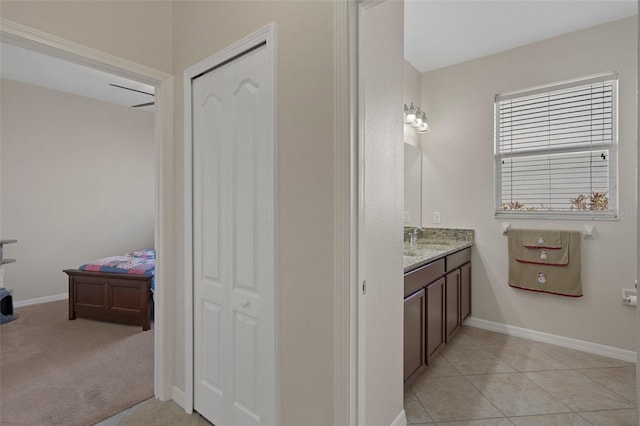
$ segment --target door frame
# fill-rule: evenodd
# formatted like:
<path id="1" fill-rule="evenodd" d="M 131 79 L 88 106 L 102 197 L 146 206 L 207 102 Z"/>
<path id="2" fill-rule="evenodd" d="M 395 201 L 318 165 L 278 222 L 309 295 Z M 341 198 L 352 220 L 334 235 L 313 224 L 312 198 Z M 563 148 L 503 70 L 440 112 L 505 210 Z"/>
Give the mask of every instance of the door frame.
<path id="1" fill-rule="evenodd" d="M 636 307 L 636 322 L 635 326 L 636 330 L 636 367 L 640 366 L 640 308 Z M 637 96 L 636 100 L 637 108 L 636 113 L 637 117 L 636 126 L 636 147 L 640 148 L 640 97 Z M 636 251 L 640 250 L 640 214 L 637 214 L 636 219 L 637 228 L 636 233 Z M 636 199 L 636 213 L 637 213 L 640 208 L 640 174 L 637 174 L 636 185 L 637 198 Z M 637 49 L 638 50 L 637 73 L 636 82 L 637 88 L 640 83 L 640 45 L 639 43 Z M 640 390 L 640 369 L 636 368 L 636 387 Z M 640 261 L 637 262 L 636 269 L 636 289 L 637 287 L 637 281 L 640 276 Z M 637 413 L 640 418 L 640 391 L 637 394 Z M 638 149 L 637 154 L 637 165 L 640 164 L 640 149 Z M 640 28 L 640 13 L 637 16 L 637 28 Z"/>
<path id="2" fill-rule="evenodd" d="M 334 6 L 335 31 L 334 42 L 334 157 L 335 164 L 334 183 L 334 287 L 334 327 L 333 331 L 334 346 L 333 402 L 334 406 L 333 425 L 357 425 L 358 371 L 357 323 L 358 278 L 357 274 L 358 238 L 358 164 L 357 65 L 357 26 L 358 6 L 357 1 L 335 1 Z"/>
<path id="3" fill-rule="evenodd" d="M 183 75 L 184 101 L 184 220 L 184 266 L 185 332 L 185 379 L 184 402 L 183 407 L 187 413 L 192 413 L 194 408 L 194 316 L 193 261 L 193 150 L 192 127 L 192 93 L 191 85 L 192 79 L 220 65 L 233 60 L 237 56 L 262 43 L 267 45 L 273 83 L 274 95 L 272 108 L 274 120 L 273 127 L 276 158 L 275 171 L 277 180 L 277 102 L 276 53 L 276 27 L 273 22 L 186 69 Z M 275 399 L 275 424 L 280 424 L 280 408 L 279 323 L 278 318 L 279 302 L 277 256 L 278 250 L 277 202 L 274 205 L 276 222 L 274 252 L 276 254 L 274 300 L 275 312 L 275 358 L 276 362 L 275 381 L 276 392 Z M 278 188 L 276 182 L 274 195 L 277 201 Z"/>
<path id="4" fill-rule="evenodd" d="M 334 261 L 335 269 L 334 294 L 334 424 L 358 425 L 363 421 L 365 397 L 364 375 L 360 368 L 364 363 L 365 354 L 363 342 L 359 336 L 364 336 L 365 326 L 363 312 L 364 305 L 360 284 L 363 278 L 361 267 L 363 260 L 361 250 L 364 238 L 361 227 L 364 223 L 362 208 L 364 202 L 362 180 L 363 163 L 361 138 L 364 112 L 359 107 L 361 91 L 359 82 L 360 76 L 358 61 L 360 50 L 360 14 L 363 9 L 367 9 L 389 0 L 335 1 L 334 12 L 335 25 L 334 50 L 334 150 L 335 154 L 334 203 Z"/>
<path id="5" fill-rule="evenodd" d="M 154 155 L 155 159 L 154 174 L 154 241 L 156 253 L 156 289 L 154 295 L 154 396 L 163 402 L 172 398 L 172 354 L 173 329 L 170 325 L 174 322 L 167 304 L 173 299 L 173 280 L 165 278 L 170 276 L 173 270 L 171 247 L 170 221 L 173 203 L 172 181 L 173 109 L 173 76 L 164 72 L 55 36 L 21 24 L 2 18 L 0 26 L 0 39 L 22 47 L 112 74 L 152 85 L 156 88 L 154 123 Z"/>

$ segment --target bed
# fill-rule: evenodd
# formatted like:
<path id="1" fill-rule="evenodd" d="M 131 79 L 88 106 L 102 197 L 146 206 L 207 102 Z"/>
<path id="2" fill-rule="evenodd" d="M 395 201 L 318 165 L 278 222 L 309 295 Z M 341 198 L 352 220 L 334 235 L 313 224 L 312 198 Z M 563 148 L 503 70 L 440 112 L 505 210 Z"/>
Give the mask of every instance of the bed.
<path id="1" fill-rule="evenodd" d="M 144 250 L 96 260 L 83 265 L 76 269 L 67 269 L 63 271 L 68 275 L 69 283 L 69 320 L 73 320 L 79 317 L 89 319 L 125 324 L 142 326 L 142 330 L 149 330 L 153 311 L 153 297 L 155 266 L 155 250 Z"/>

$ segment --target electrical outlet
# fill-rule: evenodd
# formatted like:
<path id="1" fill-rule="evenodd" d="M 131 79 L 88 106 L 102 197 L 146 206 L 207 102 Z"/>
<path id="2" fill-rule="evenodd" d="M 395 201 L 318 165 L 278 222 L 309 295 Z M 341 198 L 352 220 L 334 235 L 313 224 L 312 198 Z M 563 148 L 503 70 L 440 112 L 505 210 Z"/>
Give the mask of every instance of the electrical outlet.
<path id="1" fill-rule="evenodd" d="M 404 223 L 407 223 L 411 221 L 411 212 L 409 211 L 404 211 Z"/>
<path id="2" fill-rule="evenodd" d="M 433 223 L 435 224 L 439 224 L 441 223 L 441 219 L 440 212 L 433 212 Z"/>

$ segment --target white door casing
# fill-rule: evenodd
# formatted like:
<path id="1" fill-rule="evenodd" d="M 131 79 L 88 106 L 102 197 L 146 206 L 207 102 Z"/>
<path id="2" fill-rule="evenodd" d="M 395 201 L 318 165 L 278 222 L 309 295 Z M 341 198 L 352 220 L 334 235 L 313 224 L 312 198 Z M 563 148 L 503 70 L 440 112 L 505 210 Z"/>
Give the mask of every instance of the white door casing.
<path id="1" fill-rule="evenodd" d="M 276 251 L 275 224 L 275 125 L 272 26 L 262 31 L 264 40 L 250 38 L 250 43 L 238 43 L 224 52 L 227 58 L 215 55 L 201 72 L 191 68 L 190 85 L 192 119 L 185 122 L 192 122 L 193 210 L 192 236 L 193 258 L 193 407 L 216 425 L 251 425 L 274 424 L 278 423 L 277 406 L 275 256 Z"/>

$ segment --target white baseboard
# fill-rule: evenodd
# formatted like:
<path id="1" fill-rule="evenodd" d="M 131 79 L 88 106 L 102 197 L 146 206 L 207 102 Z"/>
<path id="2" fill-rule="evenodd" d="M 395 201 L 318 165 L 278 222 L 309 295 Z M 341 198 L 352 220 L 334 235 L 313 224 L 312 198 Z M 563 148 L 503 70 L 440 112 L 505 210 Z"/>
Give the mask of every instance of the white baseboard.
<path id="1" fill-rule="evenodd" d="M 69 294 L 65 293 L 55 295 L 36 298 L 19 301 L 14 301 L 14 307 L 17 308 L 32 305 L 50 302 L 68 299 L 68 295 Z"/>
<path id="2" fill-rule="evenodd" d="M 407 420 L 405 410 L 403 409 L 399 415 L 396 418 L 391 425 L 392 426 L 406 426 L 407 424 Z"/>
<path id="3" fill-rule="evenodd" d="M 551 344 L 572 349 L 583 351 L 589 353 L 608 357 L 633 363 L 637 362 L 636 352 L 566 337 L 513 326 L 471 317 L 465 321 L 465 324 L 474 327 L 513 336 Z"/>
<path id="4" fill-rule="evenodd" d="M 172 400 L 173 400 L 181 407 L 186 411 L 187 411 L 186 406 L 185 408 L 186 402 L 186 396 L 184 392 L 175 386 L 173 386 L 172 391 Z"/>

